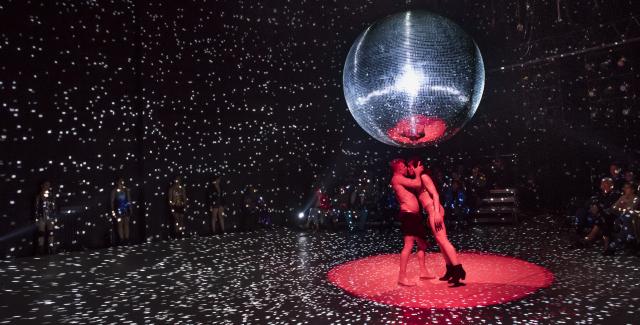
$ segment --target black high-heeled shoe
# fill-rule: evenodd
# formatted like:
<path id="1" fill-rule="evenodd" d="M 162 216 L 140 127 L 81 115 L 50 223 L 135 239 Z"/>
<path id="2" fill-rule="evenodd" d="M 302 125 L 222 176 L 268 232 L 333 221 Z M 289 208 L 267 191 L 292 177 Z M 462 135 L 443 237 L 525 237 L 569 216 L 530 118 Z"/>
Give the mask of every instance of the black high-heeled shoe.
<path id="1" fill-rule="evenodd" d="M 452 266 L 452 276 L 450 280 L 447 281 L 452 284 L 455 286 L 453 287 L 465 285 L 459 281 L 462 279 L 463 281 L 466 277 L 466 272 L 463 268 L 461 264 L 457 264 L 459 265 Z"/>
<path id="2" fill-rule="evenodd" d="M 446 264 L 446 272 L 443 276 L 438 279 L 441 281 L 448 281 L 452 278 L 453 274 L 452 272 L 453 266 L 449 264 Z"/>

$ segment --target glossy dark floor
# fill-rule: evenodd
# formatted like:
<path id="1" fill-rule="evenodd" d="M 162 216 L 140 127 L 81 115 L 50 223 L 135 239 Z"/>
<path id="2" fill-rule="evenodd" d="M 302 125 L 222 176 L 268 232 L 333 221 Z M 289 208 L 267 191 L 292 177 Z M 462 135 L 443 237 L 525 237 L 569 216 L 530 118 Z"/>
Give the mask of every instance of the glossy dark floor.
<path id="1" fill-rule="evenodd" d="M 459 231 L 448 230 L 453 243 L 461 249 L 510 255 L 548 268 L 556 277 L 552 286 L 538 291 L 518 301 L 487 307 L 455 309 L 417 309 L 387 306 L 350 296 L 327 281 L 327 272 L 336 265 L 359 258 L 380 253 L 396 253 L 400 246 L 399 233 L 372 231 L 358 234 L 336 233 L 300 233 L 289 230 L 278 230 L 231 234 L 52 256 L 0 261 L 0 323 L 166 323 L 283 323 L 341 324 L 350 323 L 441 323 L 499 324 L 598 323 L 620 324 L 640 322 L 640 258 L 631 256 L 602 257 L 596 248 L 581 250 L 567 250 L 566 234 L 561 232 L 548 217 L 538 216 L 518 226 L 485 226 Z"/>

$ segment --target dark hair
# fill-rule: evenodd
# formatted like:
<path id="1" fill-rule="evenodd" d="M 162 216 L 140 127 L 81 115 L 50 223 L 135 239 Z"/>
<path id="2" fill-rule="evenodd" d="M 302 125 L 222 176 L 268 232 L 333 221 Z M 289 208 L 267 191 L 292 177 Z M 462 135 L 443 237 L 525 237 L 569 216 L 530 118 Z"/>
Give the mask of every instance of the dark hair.
<path id="1" fill-rule="evenodd" d="M 418 163 L 422 162 L 421 161 L 421 158 L 417 156 L 412 156 L 407 160 L 407 164 L 410 165 L 414 165 L 412 166 L 417 167 Z"/>

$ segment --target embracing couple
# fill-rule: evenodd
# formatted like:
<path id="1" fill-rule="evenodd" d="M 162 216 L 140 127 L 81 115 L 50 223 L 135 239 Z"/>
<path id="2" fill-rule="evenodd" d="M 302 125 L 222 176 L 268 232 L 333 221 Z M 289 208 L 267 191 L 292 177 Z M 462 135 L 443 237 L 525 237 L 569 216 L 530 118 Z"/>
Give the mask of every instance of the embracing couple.
<path id="1" fill-rule="evenodd" d="M 444 210 L 440 202 L 438 193 L 432 180 L 424 171 L 424 167 L 419 159 L 414 158 L 407 161 L 400 159 L 393 159 L 390 164 L 393 173 L 391 184 L 400 207 L 398 219 L 401 223 L 401 229 L 405 243 L 400 256 L 400 268 L 398 284 L 404 286 L 415 286 L 416 284 L 407 278 L 406 271 L 408 260 L 415 242 L 418 247 L 417 255 L 419 260 L 420 270 L 420 279 L 435 279 L 427 270 L 425 263 L 425 251 L 427 247 L 425 227 L 423 225 L 423 219 L 420 207 L 427 213 L 429 226 L 443 255 L 446 265 L 446 273 L 438 280 L 451 282 L 454 286 L 465 285 L 459 281 L 465 279 L 466 273 L 459 262 L 455 248 L 448 240 L 444 223 Z"/>

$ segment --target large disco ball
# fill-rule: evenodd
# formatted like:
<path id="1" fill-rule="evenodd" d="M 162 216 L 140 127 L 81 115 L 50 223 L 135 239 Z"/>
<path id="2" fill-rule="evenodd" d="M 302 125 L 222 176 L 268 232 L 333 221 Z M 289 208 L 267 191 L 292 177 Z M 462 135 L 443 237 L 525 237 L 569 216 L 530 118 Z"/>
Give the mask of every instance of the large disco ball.
<path id="1" fill-rule="evenodd" d="M 422 147 L 445 140 L 457 133 L 474 114 L 480 101 L 484 86 L 484 69 L 482 57 L 476 43 L 456 24 L 447 18 L 425 11 L 409 11 L 392 15 L 375 23 L 362 32 L 351 47 L 344 66 L 343 79 L 344 93 L 350 111 L 359 125 L 374 138 L 386 144 L 404 147 Z"/>

